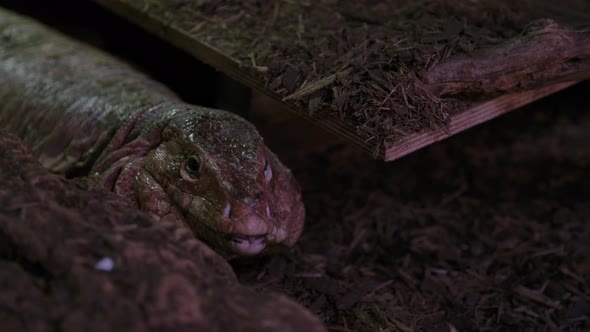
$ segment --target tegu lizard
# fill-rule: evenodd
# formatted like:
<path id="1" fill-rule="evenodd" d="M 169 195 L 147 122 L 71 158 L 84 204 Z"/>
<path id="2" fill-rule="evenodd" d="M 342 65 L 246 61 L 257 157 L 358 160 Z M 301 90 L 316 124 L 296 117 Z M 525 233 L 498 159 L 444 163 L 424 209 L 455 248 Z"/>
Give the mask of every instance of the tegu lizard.
<path id="1" fill-rule="evenodd" d="M 19 135 L 31 148 L 42 164 L 54 172 L 68 177 L 85 176 L 148 212 L 161 222 L 179 222 L 190 227 L 193 233 L 226 257 L 267 253 L 293 245 L 300 235 L 304 221 L 304 210 L 299 187 L 292 174 L 266 146 L 253 125 L 233 113 L 186 104 L 178 99 L 171 91 L 124 63 L 98 50 L 68 38 L 36 22 L 0 8 L 0 126 Z"/>

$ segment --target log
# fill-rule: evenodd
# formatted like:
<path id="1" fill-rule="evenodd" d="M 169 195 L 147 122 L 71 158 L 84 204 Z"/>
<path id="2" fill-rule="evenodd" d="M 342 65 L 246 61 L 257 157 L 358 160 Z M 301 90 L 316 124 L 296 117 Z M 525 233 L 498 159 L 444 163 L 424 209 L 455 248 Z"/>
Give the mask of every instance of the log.
<path id="1" fill-rule="evenodd" d="M 228 263 L 184 229 L 153 222 L 147 214 L 129 206 L 117 196 L 81 181 L 69 181 L 51 174 L 38 163 L 21 140 L 4 131 L 0 131 L 0 325 L 3 331 L 286 331 L 325 331 L 319 319 L 298 304 L 281 294 L 257 291 L 240 285 Z"/>
<path id="2" fill-rule="evenodd" d="M 472 100 L 493 98 L 507 93 L 515 93 L 564 82 L 575 82 L 590 78 L 590 28 L 585 29 L 562 26 L 549 19 L 534 21 L 522 35 L 497 46 L 480 50 L 470 56 L 461 54 L 440 63 L 421 75 L 430 92 L 438 96 L 457 96 L 468 97 Z"/>

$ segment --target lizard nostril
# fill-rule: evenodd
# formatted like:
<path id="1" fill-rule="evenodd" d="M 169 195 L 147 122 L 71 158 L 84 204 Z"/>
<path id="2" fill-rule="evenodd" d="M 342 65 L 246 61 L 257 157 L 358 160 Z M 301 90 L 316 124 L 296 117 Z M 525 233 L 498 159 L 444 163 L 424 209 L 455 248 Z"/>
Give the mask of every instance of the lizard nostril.
<path id="1" fill-rule="evenodd" d="M 231 217 L 232 207 L 230 203 L 227 203 L 223 211 L 223 217 L 229 219 Z"/>

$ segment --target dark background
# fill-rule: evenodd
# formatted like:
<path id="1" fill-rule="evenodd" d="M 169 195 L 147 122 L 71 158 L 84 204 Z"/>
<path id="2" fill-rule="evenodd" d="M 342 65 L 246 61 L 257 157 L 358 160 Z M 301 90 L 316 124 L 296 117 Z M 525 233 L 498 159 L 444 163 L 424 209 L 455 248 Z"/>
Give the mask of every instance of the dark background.
<path id="1" fill-rule="evenodd" d="M 39 0 L 1 0 L 0 5 L 6 8 L 34 18 L 75 38 L 94 45 L 131 63 L 169 87 L 187 102 L 204 106 L 228 109 L 244 115 L 247 111 L 249 90 L 207 65 L 200 62 L 185 52 L 174 47 L 163 40 L 150 34 L 91 1 L 61 0 L 51 2 Z"/>

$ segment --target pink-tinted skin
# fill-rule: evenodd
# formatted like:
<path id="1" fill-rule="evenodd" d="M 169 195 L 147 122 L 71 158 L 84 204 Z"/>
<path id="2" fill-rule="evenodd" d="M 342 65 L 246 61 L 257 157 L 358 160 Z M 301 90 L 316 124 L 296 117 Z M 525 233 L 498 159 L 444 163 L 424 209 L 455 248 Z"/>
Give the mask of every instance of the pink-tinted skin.
<path id="1" fill-rule="evenodd" d="M 130 142 L 102 158 L 94 169 L 95 176 L 102 184 L 149 212 L 160 222 L 177 222 L 188 225 L 196 236 L 205 240 L 217 250 L 228 257 L 236 255 L 244 256 L 270 253 L 293 245 L 300 235 L 303 227 L 304 213 L 299 187 L 291 173 L 265 145 L 253 126 L 241 118 L 228 112 L 198 108 L 198 113 L 190 106 L 184 104 L 184 109 L 173 116 L 162 129 L 156 130 L 149 140 L 143 137 Z M 114 154 L 118 160 L 111 160 Z"/>
<path id="2" fill-rule="evenodd" d="M 196 236 L 227 257 L 270 253 L 293 245 L 300 235 L 304 221 L 304 211 L 299 187 L 291 173 L 266 146 L 254 126 L 232 113 L 182 103 L 169 90 L 123 63 L 97 50 L 69 39 L 36 22 L 0 9 L 0 101 L 0 127 L 19 135 L 30 147 L 42 164 L 54 172 L 71 177 L 86 176 L 150 213 L 160 222 L 177 222 L 190 228 Z"/>

